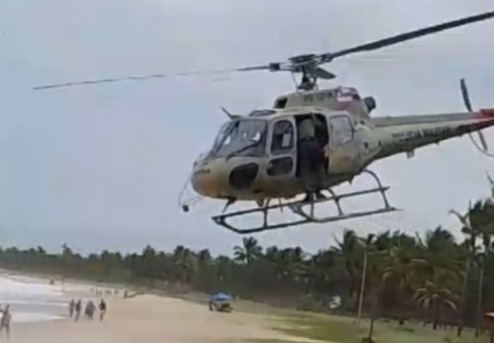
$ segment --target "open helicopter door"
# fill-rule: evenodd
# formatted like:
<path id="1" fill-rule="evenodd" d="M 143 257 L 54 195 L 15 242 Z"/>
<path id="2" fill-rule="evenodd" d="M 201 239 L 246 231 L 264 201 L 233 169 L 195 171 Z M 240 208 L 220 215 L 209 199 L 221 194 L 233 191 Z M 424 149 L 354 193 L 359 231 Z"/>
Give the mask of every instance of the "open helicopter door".
<path id="1" fill-rule="evenodd" d="M 334 114 L 327 116 L 327 118 L 329 129 L 329 144 L 325 152 L 328 157 L 328 170 L 329 174 L 339 174 L 354 173 L 356 169 L 358 160 L 358 151 L 355 138 L 355 130 L 351 118 L 346 114 Z"/>

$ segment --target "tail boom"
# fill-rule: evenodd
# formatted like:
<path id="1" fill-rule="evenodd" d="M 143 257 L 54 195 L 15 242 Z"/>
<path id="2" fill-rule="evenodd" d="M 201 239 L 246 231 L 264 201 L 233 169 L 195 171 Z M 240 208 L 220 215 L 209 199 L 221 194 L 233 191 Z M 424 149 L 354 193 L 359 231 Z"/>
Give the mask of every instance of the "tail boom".
<path id="1" fill-rule="evenodd" d="M 391 118 L 373 118 L 372 121 L 376 129 L 381 132 L 380 136 L 383 142 L 381 151 L 376 158 L 381 158 L 400 153 L 410 152 L 418 148 L 443 141 L 452 138 L 457 137 L 494 126 L 494 108 L 492 109 L 485 109 L 475 112 L 428 115 L 395 117 Z"/>

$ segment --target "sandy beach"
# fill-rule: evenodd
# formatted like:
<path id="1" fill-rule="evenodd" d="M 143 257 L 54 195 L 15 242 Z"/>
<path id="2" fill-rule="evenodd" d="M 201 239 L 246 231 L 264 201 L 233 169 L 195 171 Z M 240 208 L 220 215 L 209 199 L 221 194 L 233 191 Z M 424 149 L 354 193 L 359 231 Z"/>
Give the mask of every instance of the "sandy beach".
<path id="1" fill-rule="evenodd" d="M 300 342 L 300 338 L 290 338 L 272 329 L 274 322 L 266 316 L 238 312 L 226 313 L 209 312 L 207 306 L 179 299 L 162 296 L 148 295 L 142 295 L 129 299 L 124 299 L 120 297 L 107 297 L 108 308 L 107 315 L 102 323 L 97 320 L 93 322 L 82 321 L 76 322 L 69 319 L 31 323 L 12 323 L 11 342 L 19 343 L 43 343 L 47 342 L 72 343 L 108 343 L 112 342 L 125 343 L 152 343 L 156 342 L 177 343 L 239 343 L 245 340 L 264 339 L 294 340 Z M 81 287 L 77 292 L 83 298 L 90 297 L 97 301 L 97 297 L 88 290 L 85 294 L 81 294 Z"/>

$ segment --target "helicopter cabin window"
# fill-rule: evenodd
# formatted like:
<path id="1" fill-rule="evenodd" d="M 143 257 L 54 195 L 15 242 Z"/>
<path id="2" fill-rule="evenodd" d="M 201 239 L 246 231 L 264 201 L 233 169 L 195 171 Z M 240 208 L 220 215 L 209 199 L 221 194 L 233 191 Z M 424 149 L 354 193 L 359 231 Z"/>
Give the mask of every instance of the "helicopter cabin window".
<path id="1" fill-rule="evenodd" d="M 335 116 L 330 119 L 331 129 L 331 133 L 330 138 L 332 146 L 338 146 L 346 144 L 353 139 L 353 129 L 352 124 L 349 117 L 345 115 L 341 115 L 339 116 Z"/>
<path id="2" fill-rule="evenodd" d="M 273 155 L 283 154 L 291 152 L 294 146 L 294 128 L 292 124 L 289 120 L 279 120 L 273 124 L 272 134 L 271 151 Z"/>
<path id="3" fill-rule="evenodd" d="M 236 156 L 251 157 L 261 157 L 265 155 L 267 128 L 267 121 L 263 119 L 241 119 L 239 120 L 231 121 L 222 126 L 209 155 L 210 158 L 228 158 Z"/>

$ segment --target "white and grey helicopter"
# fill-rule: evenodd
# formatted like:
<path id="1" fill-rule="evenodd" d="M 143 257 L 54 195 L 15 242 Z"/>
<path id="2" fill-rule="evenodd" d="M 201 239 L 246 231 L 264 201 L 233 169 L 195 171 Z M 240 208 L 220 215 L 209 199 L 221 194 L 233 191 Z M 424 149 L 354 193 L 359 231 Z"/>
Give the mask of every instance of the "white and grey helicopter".
<path id="1" fill-rule="evenodd" d="M 271 63 L 264 65 L 224 70 L 219 72 L 271 71 L 301 74 L 300 82 L 295 92 L 277 97 L 272 108 L 253 111 L 246 115 L 234 115 L 223 109 L 229 119 L 220 129 L 210 150 L 198 158 L 193 164 L 190 183 L 199 196 L 226 200 L 226 206 L 222 213 L 213 217 L 214 222 L 238 233 L 247 234 L 309 223 L 325 223 L 394 211 L 398 210 L 389 204 L 385 193 L 389 188 L 382 185 L 377 175 L 366 168 L 372 163 L 393 155 L 405 153 L 411 157 L 415 149 L 474 132 L 479 132 L 480 144 L 473 140 L 479 150 L 488 155 L 487 145 L 480 130 L 494 125 L 494 108 L 476 111 L 472 109 L 464 79 L 460 84 L 467 112 L 371 118 L 370 113 L 377 107 L 374 97 L 362 97 L 355 87 L 337 87 L 326 89 L 318 89 L 317 79 L 334 79 L 336 75 L 320 67 L 338 58 L 355 53 L 374 50 L 445 30 L 493 18 L 494 10 L 397 35 L 335 52 L 302 55 L 290 58 L 285 62 Z M 314 135 L 323 154 L 324 177 L 319 181 L 318 190 L 322 197 L 315 199 L 296 200 L 297 196 L 308 192 L 301 179 L 300 125 L 306 118 L 319 122 Z M 340 203 L 342 199 L 352 198 L 375 193 L 382 195 L 383 207 L 364 211 L 345 213 Z M 37 86 L 36 90 L 72 86 L 167 77 L 181 74 L 158 74 L 104 79 Z M 370 189 L 338 194 L 332 188 L 345 182 L 349 182 L 362 173 L 370 174 L 376 180 L 376 186 Z M 231 218 L 244 216 L 252 213 L 262 213 L 262 225 L 240 229 L 226 220 Z M 268 215 L 271 210 L 289 208 L 299 219 L 279 223 L 269 224 Z M 335 204 L 338 213 L 320 217 L 314 214 L 314 205 L 329 202 Z M 226 213 L 227 207 L 238 202 L 252 202 L 256 204 L 255 208 Z M 193 199 L 184 199 L 179 203 L 185 211 L 189 211 Z M 277 199 L 279 204 L 269 204 Z"/>

